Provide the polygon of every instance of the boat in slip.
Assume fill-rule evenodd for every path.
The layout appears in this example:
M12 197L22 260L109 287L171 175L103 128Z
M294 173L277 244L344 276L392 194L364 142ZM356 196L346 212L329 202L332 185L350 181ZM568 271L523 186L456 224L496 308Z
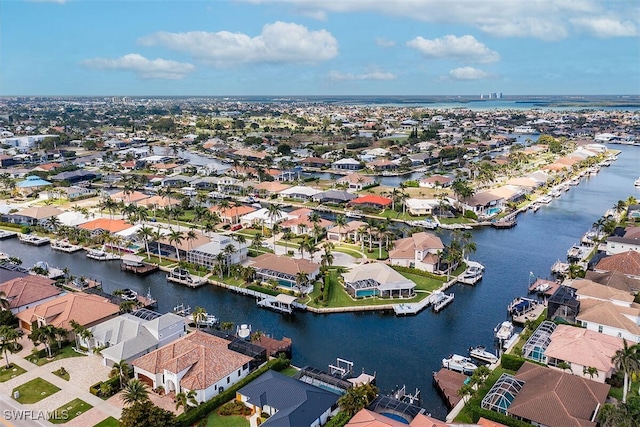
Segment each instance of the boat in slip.
M537 200L537 203L545 204L549 204L553 200L551 196L544 196Z
M82 249L82 246L72 244L65 240L51 240L50 245L51 249L63 252L70 253L76 252Z
M478 346L469 348L469 354L471 358L475 359L492 364L497 363L499 359L494 353L488 352L484 346Z
M467 357L460 355L456 354L452 354L447 358L442 359L442 366L447 369L454 371L461 372L467 375L471 375L477 368L477 365L473 363L471 359Z
M121 258L119 255L107 252L104 246L100 249L86 249L86 257L92 259L100 261L119 260Z
M503 321L494 328L495 338L502 342L506 342L513 336L514 332L514 327L511 321Z
M640 177L638 178L634 181L634 185L636 188L640 187Z
M457 281L461 283L473 285L482 279L484 268L482 264L472 261L467 261L467 269L458 277Z

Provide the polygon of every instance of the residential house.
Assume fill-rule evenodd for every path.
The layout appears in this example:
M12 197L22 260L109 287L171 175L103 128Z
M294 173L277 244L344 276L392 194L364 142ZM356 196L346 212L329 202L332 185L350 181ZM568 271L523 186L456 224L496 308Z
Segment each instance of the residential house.
M632 251L628 251L619 253L602 258L593 269L597 272L611 272L615 271L626 275L630 277L640 279L640 252Z
M604 272L599 272L591 270L588 270L585 275L585 279L594 281L603 285L628 292L634 294L638 294L640 291L640 279L627 276L624 274L616 271Z
M293 186L295 187L288 188L284 190L279 193L281 197L286 198L303 201L307 201L312 199L312 198L323 191L305 186Z
M54 285L55 281L41 276L27 274L0 283L0 293L4 293L6 299L9 303L9 310L14 314L18 313L52 300L64 292Z
M629 251L640 252L640 227L630 226L625 229L623 235L619 236L613 235L608 237L606 241L606 251L607 255L620 254ZM636 258L640 259L640 257L633 257Z
M166 393L195 392L197 402L203 402L209 400L247 376L249 372L249 364L252 358L228 349L229 341L201 331L195 331L134 360L131 364L134 370L134 376L152 388L163 386Z
M610 379L616 370L612 360L617 350L623 348L623 342L622 338L605 335L586 329L562 324L557 326L551 335L549 344L544 352L548 365L558 367L564 362L570 366L570 371L575 375L586 377L598 382L604 383L606 379ZM596 368L596 373L592 376L587 373L587 368Z
M259 197L268 198L290 188L292 186L275 181L264 181L253 186L255 192Z
M434 175L420 179L418 183L419 187L433 188L442 187L446 187L450 186L453 181L453 178L447 176L439 175Z
M123 360L130 363L135 359L175 340L186 335L185 318L172 313L161 314L144 308L130 313L126 313L98 324L88 329L93 337L87 340L77 336L79 343L88 348L103 348L100 353L104 365L110 367Z
M307 157L307 158L300 160L297 162L300 166L310 168L321 168L329 166L332 162L330 160L317 157Z
M277 281L278 285L290 289L298 287L298 274L302 272L307 276L307 284L300 289L306 293L311 291L313 286L307 286L313 283L320 273L320 265L312 261L302 258L293 258L284 256L280 256L270 253L265 253L253 259L251 266L256 270L256 274L259 279L266 282L272 279Z
M287 376L273 370L269 370L239 390L236 395L236 399L252 409L253 414L260 414L265 413L270 416L260 424L265 427L273 426L284 427L319 427L326 424L329 417L338 411L338 402L339 395L299 380Z
M282 212L276 217L272 219L267 208L262 208L255 211L242 216L240 219L240 223L245 227L258 226L263 226L272 227L274 222L278 223L288 218L286 212Z
M196 246L191 246L194 248L185 253L187 262L206 267L207 269L212 270L218 263L216 256L220 253L226 253L225 264L225 268L231 265L238 264L246 260L248 255L248 244L239 242L233 238L233 235L214 233L209 242ZM233 249L232 253L225 250L230 244Z
M346 186L347 191L351 192L355 192L360 191L367 187L375 185L377 182L375 177L363 175L356 173L352 173L340 178L336 182L337 185L342 185Z
M120 191L109 196L111 199L117 202L130 203L136 203L141 201L150 197L150 195L137 191Z
M283 229L288 229L295 234L299 235L311 232L314 230L314 225L309 216L314 212L310 209L306 208L300 208L286 214L287 218L280 224ZM332 222L321 217L317 223L320 228L326 230L332 225Z
M399 167L398 163L387 159L377 159L367 163L367 167L372 170L377 172L395 170Z
M347 207L365 208L369 209L380 210L384 210L392 205L392 199L385 197L371 194L359 197L350 201L347 205Z
M362 409L351 418L345 427L433 427L454 427L458 425L444 422L420 413L415 416L410 423L400 421L395 418L391 418L382 414L366 409ZM486 425L486 427L503 427L502 424L495 423L490 425ZM479 420L477 425L485 427ZM464 424L469 427L472 425Z
M53 206L36 206L27 208L15 212L6 214L6 218L8 222L18 224L32 225L43 224L47 220L52 217L60 215L63 211Z
M436 199L422 199L410 198L403 201L406 207L408 212L412 215L417 216L421 216L432 215L435 209L437 209L440 205L440 201Z
M415 233L409 237L394 241L394 247L389 252L389 261L391 265L396 265L413 268L434 273L435 272L439 261L439 253L445 248L440 238L431 233L425 232Z
M191 181L195 180L195 178L189 176L183 175L174 175L172 176L168 176L161 180L161 185L164 187L177 188L181 188L189 185Z
M96 179L100 177L98 173L81 169L73 171L62 172L51 177L50 179L53 181L66 181L72 184L87 183Z
M350 241L355 243L361 241L362 237L359 231L361 227L369 225L366 222L354 220L347 223L345 226L341 227L335 226L327 230L327 240L332 241Z
M410 298L415 296L415 283L406 278L389 266L383 263L373 262L374 263L362 264L354 267L348 272L342 274L347 292L355 298L369 297L396 298Z
M489 191L484 191L475 194L467 199L459 201L460 206L465 210L470 210L479 216L486 215L493 215L502 210L505 202L504 198Z
M132 225L122 219L98 218L79 225L79 228L87 230L91 232L92 236L98 235L104 232L107 232L113 234L127 229L132 227Z
M29 333L35 325L39 327L50 325L72 331L70 321L74 321L87 328L119 315L120 307L108 299L98 295L75 292L65 294L20 312L16 316L20 323L20 328Z
M331 168L339 170L351 170L353 171L362 169L364 167L361 161L350 158L346 158L335 161L331 164Z
M324 203L329 203L339 205L345 204L351 200L352 200L358 197L352 193L346 191L329 189L331 190L324 191L316 194L312 197L313 202Z
M232 205L227 208L223 208L219 206L215 205L210 207L209 210L210 211L218 214L224 224L229 224L231 225L240 223L240 219L241 217L257 210L257 209L251 206L241 205Z

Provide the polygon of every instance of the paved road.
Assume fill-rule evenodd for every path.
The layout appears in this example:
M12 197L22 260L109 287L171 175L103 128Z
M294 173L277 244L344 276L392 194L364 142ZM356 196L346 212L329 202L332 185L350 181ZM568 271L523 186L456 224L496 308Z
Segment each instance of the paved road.
M5 394L0 394L0 425L7 427L24 427L43 426L41 427L53 426L53 424L46 420L46 412L39 411L31 409L27 409L22 405Z

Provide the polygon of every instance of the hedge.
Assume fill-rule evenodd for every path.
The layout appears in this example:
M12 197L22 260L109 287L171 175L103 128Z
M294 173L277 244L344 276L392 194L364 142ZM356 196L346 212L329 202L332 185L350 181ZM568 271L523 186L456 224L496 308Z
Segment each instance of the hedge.
M390 266L395 270L402 273L402 272L410 274L413 274L445 282L447 280L445 276L436 275L436 274L421 270L414 268L394 265Z
M261 367L221 393L209 400L201 404L188 412L185 412L176 417L177 425L181 427L188 427L197 423L211 412L223 404L228 402L236 397L236 391L240 389L270 369L277 371L284 369L289 366L290 361L286 359L276 358L268 361Z
M502 368L509 370L516 371L522 366L525 360L523 358L505 353L501 358L501 364Z
M93 385L89 388L90 393L98 397L102 397L101 389L101 385L104 383L110 384L111 388L111 395L116 394L120 389L120 380L119 376L115 376L104 381L99 382Z
M255 285L250 285L246 288L257 292L259 292L264 293L272 296L276 296L283 292Z
M325 426L326 427L342 427L348 423L351 418L348 413L344 412L338 412L337 414L330 419L329 420Z
M531 424L521 421L498 412L497 412L482 408L479 406L473 406L469 411L471 414L473 422L477 422L479 419L481 417L497 422L510 427L531 427Z

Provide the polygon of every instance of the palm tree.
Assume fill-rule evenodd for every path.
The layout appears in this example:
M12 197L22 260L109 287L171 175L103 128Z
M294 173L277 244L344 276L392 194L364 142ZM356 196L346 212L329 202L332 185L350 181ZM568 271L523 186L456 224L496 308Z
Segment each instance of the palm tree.
M471 384L464 384L457 392L457 394L463 398L463 401L467 402L469 397L473 396L476 392L476 391Z
M6 364L7 369L10 367L8 359L8 353L14 354L20 350L20 347L17 341L19 337L18 331L14 328L7 325L2 325L0 328L0 353L4 353Z
M341 410L352 416L370 404L377 395L378 391L377 387L370 383L366 383L361 385L349 388L346 393L339 398L338 403L340 406Z
M342 234L341 232L343 227L347 224L347 220L345 216L340 214L336 216L335 223L338 228L339 232L339 243L337 244L341 245L341 238Z
M288 230L283 233L282 238L285 242L285 254L288 254L288 242L292 240L294 237L294 233L289 230Z
M149 244L148 246L149 241L153 236L154 232L152 228L147 226L144 226L139 229L137 233L136 233L138 238L142 239L145 245L145 247L147 255L147 259L150 259Z
M232 322L222 322L220 325L220 327L224 332L228 334L233 328L234 327L234 323Z
M566 370L573 372L570 364L564 361L557 363L557 368L561 369L564 372Z
M255 268L254 268L250 266L246 266L242 271L243 280L247 283L248 283L252 282L255 278L256 272Z
M321 256L321 265L323 268L332 266L332 265L334 261L334 256L331 252L330 246L326 244L324 248L324 252Z
M191 391L178 393L175 398L176 398L176 405L175 409L177 410L181 407L183 407L184 412L188 412L192 408L199 405L196 398L196 392L193 390L189 390Z
M160 230L159 228L152 232L152 239L156 242L157 246L157 251L159 259L159 264L162 264L162 256L161 251L160 242L163 238L163 234Z
M594 376L594 374L597 378L599 376L598 369L594 367L588 366L590 367L584 367L583 370L583 376L588 375L589 375L592 380Z
M236 249L234 245L230 243L231 244L228 244L224 247L223 251L226 256L226 262L229 276L231 275L230 268L232 264L232 256L236 251Z
M303 271L299 271L296 275L295 279L296 285L299 291L302 291L302 287L307 284L308 284L309 280L308 274Z
M283 216L284 212L280 205L275 203L271 203L273 204L269 204L267 214L268 217L271 222L272 227L273 241L274 247L275 249L276 231L276 225Z
M140 403L145 402L149 400L148 394L149 394L148 390L147 385L138 379L131 379L124 388L122 392L122 399L124 403L128 406L136 403Z
M629 375L640 370L640 345L636 344L629 347L626 339L623 339L623 348L617 350L611 360L617 370L622 370L624 374L623 403L626 403L627 393L629 390Z
M192 313L193 320L195 325L199 329L201 323L203 323L206 319L206 311L204 308L197 306Z
M222 281L224 274L224 265L227 258L224 252L219 252L216 256L215 258L216 262L214 269L218 269L219 277Z
M0 291L0 310L9 310L10 308L10 301L4 291Z
M168 237L170 244L173 244L176 251L177 259L179 263L180 261L180 257L178 245L181 244L184 239L184 235L182 232L175 230L171 230L171 231Z
M112 367L112 369L109 374L110 379L118 376L121 390L124 386L124 380L128 379L130 372L130 367L125 360L121 360L119 363L115 363Z
M51 325L44 325L46 326L34 327L28 338L33 342L35 347L41 343L44 344L48 355L48 358L52 358L51 345L56 338L56 334L55 327Z
M198 239L198 237L194 230L189 230L186 234L186 235L185 239L187 240L189 249L190 251L192 248L192 241Z

